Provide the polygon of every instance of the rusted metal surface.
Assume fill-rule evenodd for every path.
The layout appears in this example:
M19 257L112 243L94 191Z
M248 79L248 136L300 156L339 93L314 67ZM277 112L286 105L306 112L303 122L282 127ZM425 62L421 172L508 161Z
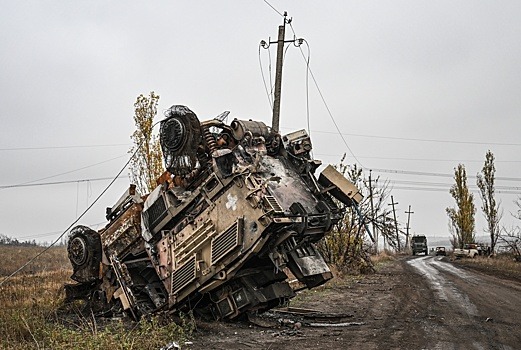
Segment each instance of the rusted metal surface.
M108 224L99 233L99 265L95 274L90 273L78 290L97 297L101 311L124 310L136 318L158 310L180 311L192 309L202 315L219 319L231 319L248 312L266 310L285 304L296 295L288 281L287 268L305 288L314 288L334 277L314 245L342 218L344 208L361 199L356 187L327 167L318 180L314 174L322 162L311 159L312 142L304 130L281 136L259 121L233 120L230 126L217 119L200 122L192 111L183 106L174 106L166 112L166 119L161 122L161 143L168 171L154 191L142 198L132 185L107 213ZM73 240L69 245L69 250L91 252L89 246ZM71 254L71 262L77 271L85 264L80 254ZM338 198L344 205L338 206L333 199Z
M137 245L142 244L141 229L141 223L142 203L134 203L127 208L124 212L101 233L101 240L105 250L110 255L114 255L120 258L124 257Z

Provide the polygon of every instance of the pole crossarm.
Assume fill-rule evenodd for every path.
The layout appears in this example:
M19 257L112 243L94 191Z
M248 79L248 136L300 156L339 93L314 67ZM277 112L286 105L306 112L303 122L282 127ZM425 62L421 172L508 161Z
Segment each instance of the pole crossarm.
M273 105L272 127L272 132L279 133L280 108L281 100L282 74L284 50L284 45L287 43L293 43L297 48L303 43L304 39L298 38L300 39L295 38L291 40L285 40L285 29L286 25L291 23L292 19L287 19L287 12L284 13L283 25L279 26L278 38L277 41L271 41L271 37L268 41L263 40L259 43L264 49L268 49L271 44L277 44L276 72L275 75L274 98Z

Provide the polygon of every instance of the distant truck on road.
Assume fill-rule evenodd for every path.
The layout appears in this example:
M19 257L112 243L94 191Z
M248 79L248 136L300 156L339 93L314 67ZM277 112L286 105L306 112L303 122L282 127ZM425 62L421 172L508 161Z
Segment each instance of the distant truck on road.
M427 238L423 235L414 235L411 240L411 244L412 254L415 255L418 253L424 253L426 256L428 253Z

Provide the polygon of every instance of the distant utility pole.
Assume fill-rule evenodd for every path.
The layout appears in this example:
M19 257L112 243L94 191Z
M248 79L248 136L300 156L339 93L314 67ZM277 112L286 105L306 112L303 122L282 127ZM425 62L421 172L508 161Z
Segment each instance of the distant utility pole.
M408 214L407 224L406 231L406 247L409 247L409 234L410 214L411 214L415 213L411 211L411 205L409 205L409 207L408 211L405 211L406 214Z
M397 251L399 252L401 250L399 236L398 226L396 216L395 205L400 204L396 202L395 203L392 194L391 197L391 203L387 205L392 205L394 218L396 231L397 245Z
M372 177L372 171L370 168L369 175L369 183L370 197L372 224L373 232L375 239L375 253L378 253L378 234L375 228L375 222L376 218L374 210L373 198Z

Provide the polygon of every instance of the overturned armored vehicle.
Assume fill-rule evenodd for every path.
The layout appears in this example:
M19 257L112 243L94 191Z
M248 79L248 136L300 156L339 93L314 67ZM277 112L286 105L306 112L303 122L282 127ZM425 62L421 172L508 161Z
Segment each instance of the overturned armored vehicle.
M218 119L201 122L191 110L184 106L173 106L166 112L160 128L160 140L167 171L150 194L141 196L132 185L112 208L107 208L107 225L98 232L83 226L76 226L69 235L68 252L74 271L72 277L77 283L66 285L68 298L83 298L99 314L125 310L136 319L145 314L161 310L174 311L192 310L219 319L229 319L251 311L263 311L286 303L296 294L288 282L288 270L300 281L303 288L314 288L332 278L332 274L314 245L342 218L345 206L356 205L362 199L357 189L330 165L316 179L314 173L321 163L310 156L311 141L304 129L282 136L259 121L233 120L230 126Z

